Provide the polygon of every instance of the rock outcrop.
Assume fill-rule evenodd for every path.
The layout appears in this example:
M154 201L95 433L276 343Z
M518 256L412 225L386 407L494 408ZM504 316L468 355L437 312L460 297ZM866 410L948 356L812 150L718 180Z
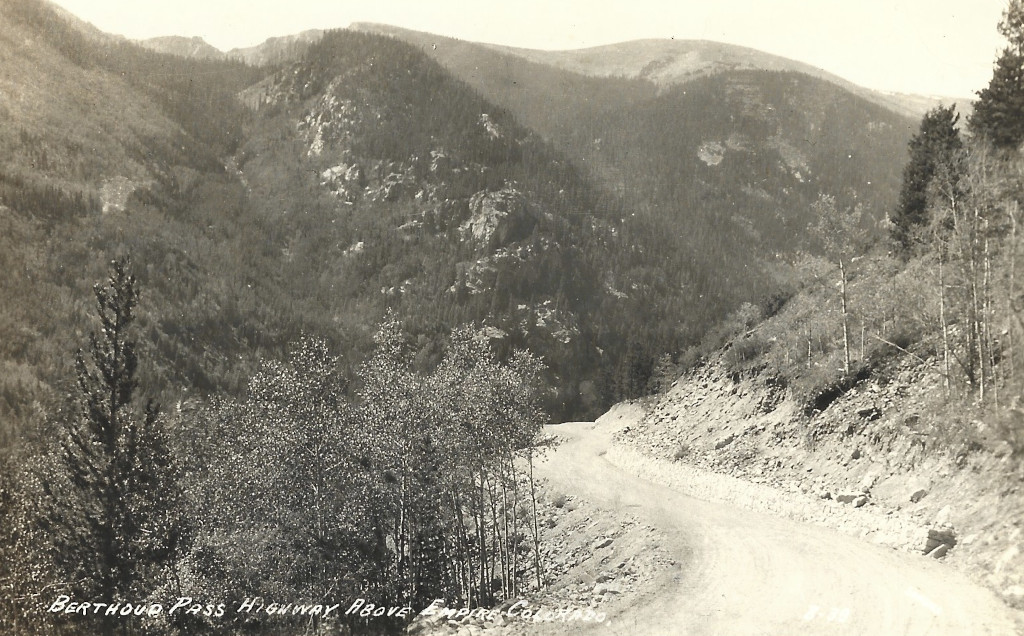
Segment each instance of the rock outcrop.
M482 191L472 196L469 202L471 216L459 228L464 239L472 241L479 251L489 251L524 238L530 234L538 221L532 212L525 196L513 184L507 184L499 191Z

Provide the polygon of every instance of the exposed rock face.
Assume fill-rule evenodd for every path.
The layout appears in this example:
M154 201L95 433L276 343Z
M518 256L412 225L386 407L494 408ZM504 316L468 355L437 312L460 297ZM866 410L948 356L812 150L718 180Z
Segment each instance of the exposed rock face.
M471 215L459 228L463 238L473 241L478 250L492 250L528 236L536 224L536 218L529 209L527 199L513 186L507 184L503 189L494 192L482 191L472 196L469 203Z
M489 114L483 113L485 114L481 114L479 122L484 128L491 139L499 139L503 137L503 134L501 130Z
M340 98L333 92L336 88L333 83L325 93L296 125L308 146L307 156L313 157L320 156L326 148L332 145L349 146L352 140L352 130L356 123L357 113L353 100ZM269 99L270 102L283 101L281 97Z
M105 180L101 189L102 213L115 212L119 212L124 210L129 196L136 190L136 184L126 177L119 176Z
M416 179L411 170L411 166L406 166L390 162L381 170L382 174L379 180L379 185L370 194L372 199L387 201L396 201L400 199L413 196L416 191Z
M530 307L518 305L517 312L526 312L520 323L520 329L525 334L541 335L552 338L564 344L569 344L580 335L579 329L574 323L573 317L555 308L549 298L538 305Z
M320 177L322 186L326 187L336 196L346 202L355 202L366 183L366 179L362 169L358 164L349 165L342 163L322 171Z
M493 289L498 270L493 259L489 258L484 258L477 261L467 262L461 262L456 265L456 278L455 283L450 290L453 293L463 289L470 294L481 294Z
M720 143L716 141L710 141L702 144L698 151L698 156L707 166L718 166L722 161L725 154L725 147Z
M937 548L945 545L947 550L956 546L957 540L955 530L949 525L930 528L927 533L927 539L923 550L926 554L930 554Z

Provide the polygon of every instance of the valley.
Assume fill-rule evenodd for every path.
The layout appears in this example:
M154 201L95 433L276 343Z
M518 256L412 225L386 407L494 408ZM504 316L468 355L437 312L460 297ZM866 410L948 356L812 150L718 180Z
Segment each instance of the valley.
M198 37L168 36L137 41L101 31L45 0L7 0L0 4L0 391L0 631L15 634L386 634L484 636L599 632L659 634L1014 634L1023 629L1024 334L1020 212L1024 197L1024 91L1010 76L1024 43L1012 20L998 27L1008 43L987 89L970 105L868 90L809 65L742 47L703 41L639 40L574 51L540 51L472 42L374 23L280 35L258 45L222 52ZM353 612L216 612L269 598L308 609L327 599L363 599ZM166 599L205 599L189 611L116 616L84 611L124 600L149 608ZM54 598L76 601L71 612L47 611Z

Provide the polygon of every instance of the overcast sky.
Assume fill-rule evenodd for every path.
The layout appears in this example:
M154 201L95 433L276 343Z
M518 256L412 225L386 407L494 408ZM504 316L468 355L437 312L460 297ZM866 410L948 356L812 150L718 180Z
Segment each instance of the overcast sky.
M103 30L138 39L163 35L200 36L221 50L254 45L272 36L292 34L305 29L344 27L355 21L373 21L475 41L545 49L579 48L642 38L706 39L743 45L810 63L859 84L881 90L949 96L968 96L988 84L994 59L1003 44L995 28L1007 0L519 0L512 2L493 0L171 0L150 3L137 0L55 0L60 5Z

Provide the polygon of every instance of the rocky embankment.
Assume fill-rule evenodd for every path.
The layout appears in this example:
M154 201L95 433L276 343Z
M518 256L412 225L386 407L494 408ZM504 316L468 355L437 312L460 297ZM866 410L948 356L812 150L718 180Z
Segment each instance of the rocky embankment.
M935 370L909 361L890 370L885 383L868 379L833 400L820 412L807 415L789 393L765 376L737 377L715 362L682 376L666 393L618 413L633 420L621 430L607 459L630 472L704 500L720 502L827 527L876 543L946 561L996 591L1011 606L1024 610L1024 535L1024 470L1007 443L986 435L981 421L960 422L963 428L950 428L960 418L937 400L941 378ZM968 437L959 434L973 426Z

